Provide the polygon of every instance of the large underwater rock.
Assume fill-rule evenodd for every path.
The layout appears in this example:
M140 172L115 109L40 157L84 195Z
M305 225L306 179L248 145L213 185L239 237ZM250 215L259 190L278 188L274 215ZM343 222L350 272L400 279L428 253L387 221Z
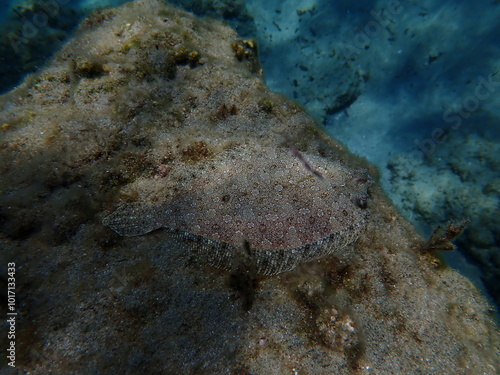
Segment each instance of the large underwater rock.
M223 23L199 18L156 1L141 1L89 17L80 27L76 36L36 75L27 78L20 87L1 97L1 228L2 264L15 261L17 297L16 367L31 374L62 373L116 373L369 374L493 374L499 371L499 337L491 307L466 278L443 266L414 228L399 215L375 183L368 187L377 170L327 136L302 109L285 98L269 91L263 83L255 42L241 39ZM318 244L320 259L294 264L293 270L274 276L261 276L254 257L258 249L278 250L295 260L285 244L305 245L322 238L316 226L323 207L343 233L345 242L325 241ZM157 208L175 201L184 210L188 204L179 197L193 195L206 212L183 211L183 223L163 217L158 230L143 234L150 212L136 216L142 235L123 237L102 224L103 218L135 202ZM237 187L243 204L258 205L255 221L265 229L246 242L236 223L230 225L221 214L225 203L234 203L223 177L254 183L260 170L263 176L258 184L276 184L273 194L259 187ZM233 257L219 269L195 248L208 237L218 250L233 230L243 243L224 247ZM267 200L293 185L286 207L272 202L278 213L261 214ZM279 228L280 217L291 219L297 232L308 230L295 238ZM212 221L222 232L219 243L204 225ZM322 189L339 195L338 199L315 194ZM297 218L309 209L317 215ZM210 175L223 181L212 185ZM311 199L311 208L299 206ZM242 214L233 205L232 216ZM337 212L345 209L346 222ZM253 249L252 238L261 245ZM330 179L331 170L339 173Z

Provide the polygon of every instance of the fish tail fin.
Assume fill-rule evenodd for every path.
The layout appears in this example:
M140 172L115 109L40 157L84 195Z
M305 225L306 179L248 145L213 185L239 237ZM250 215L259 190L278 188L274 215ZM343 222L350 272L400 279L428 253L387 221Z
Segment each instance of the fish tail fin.
M103 224L122 236L129 237L142 235L157 229L163 226L160 222L159 218L158 211L153 205L141 203L132 203L121 206L111 214L104 218Z

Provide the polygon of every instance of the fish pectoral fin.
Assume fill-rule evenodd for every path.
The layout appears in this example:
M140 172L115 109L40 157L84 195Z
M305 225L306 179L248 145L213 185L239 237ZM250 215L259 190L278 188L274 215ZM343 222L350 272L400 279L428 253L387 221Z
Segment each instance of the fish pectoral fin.
M120 235L125 237L138 236L145 234L162 227L158 218L157 211L153 205L142 203L132 203L121 206L111 214L104 218L102 223Z

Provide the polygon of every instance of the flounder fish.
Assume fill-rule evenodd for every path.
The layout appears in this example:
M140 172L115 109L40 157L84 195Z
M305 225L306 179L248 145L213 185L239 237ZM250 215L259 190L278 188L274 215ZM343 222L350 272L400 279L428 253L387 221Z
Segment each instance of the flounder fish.
M204 255L209 264L222 268L230 268L244 241L248 241L251 247L257 274L272 275L292 270L300 263L307 262L340 250L357 239L365 227L368 216L366 206L367 188L372 181L365 173L347 168L338 163L317 156L305 155L299 157L288 149L265 149L260 153L232 154L214 165L213 169L195 178L168 202L157 205L142 203L125 204L105 218L103 223L122 236L139 236L163 227L174 231L189 239ZM307 159L307 169L303 164Z

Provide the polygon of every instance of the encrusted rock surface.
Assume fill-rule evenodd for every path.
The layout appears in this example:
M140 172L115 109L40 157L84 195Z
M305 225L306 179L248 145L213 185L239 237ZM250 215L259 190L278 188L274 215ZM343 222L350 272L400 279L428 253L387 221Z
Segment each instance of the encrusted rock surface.
M217 22L197 18L158 2L142 1L110 11L106 20L94 17L83 23L76 37L58 53L48 65L14 91L1 97L0 182L2 263L16 262L18 324L16 367L31 374L62 373L135 373L348 374L498 374L499 335L489 306L468 280L444 266L431 254L425 253L422 237L397 213L375 184L369 190L369 219L358 240L340 251L274 277L254 276L251 261L229 272L211 267L190 250L192 240L162 229L137 237L121 237L102 224L103 218L123 204L138 202L163 205L211 169L219 159L237 149L290 151L290 142L300 154L339 163L353 170L364 168L375 178L376 171L327 137L298 106L267 90L257 72L251 49L238 57L234 45L245 45L231 29Z

